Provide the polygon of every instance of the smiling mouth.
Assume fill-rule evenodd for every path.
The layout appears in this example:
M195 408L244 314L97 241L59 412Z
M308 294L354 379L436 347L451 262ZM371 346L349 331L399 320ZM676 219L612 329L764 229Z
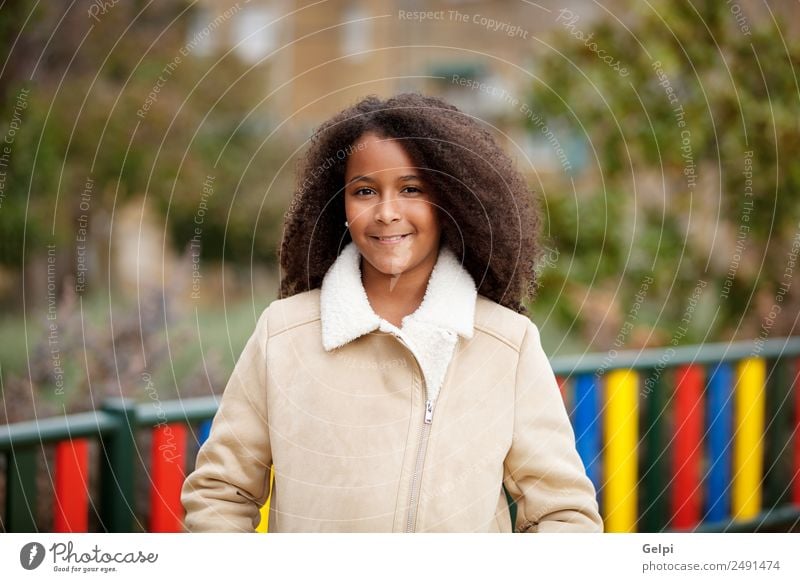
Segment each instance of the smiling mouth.
M407 233L402 235L384 236L369 236L373 239L380 243L385 244L394 244L400 242L413 234L411 233Z

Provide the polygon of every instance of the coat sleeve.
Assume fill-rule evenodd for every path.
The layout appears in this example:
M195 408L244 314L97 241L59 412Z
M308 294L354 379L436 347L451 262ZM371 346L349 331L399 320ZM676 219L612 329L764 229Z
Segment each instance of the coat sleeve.
M529 321L521 347L517 370L514 420L512 444L505 460L504 484L517 503L516 532L603 532L603 523L599 513L593 484L588 477L575 445L575 437L551 366L542 348L538 328Z
M267 330L267 308L259 318L254 332L248 340L236 364L222 395L218 411L214 417L209 436L198 452L195 469L184 482L181 493L181 501L186 512L183 525L187 532L253 532L260 521L260 508L266 501L269 491L269 471L272 459L267 416L266 364Z

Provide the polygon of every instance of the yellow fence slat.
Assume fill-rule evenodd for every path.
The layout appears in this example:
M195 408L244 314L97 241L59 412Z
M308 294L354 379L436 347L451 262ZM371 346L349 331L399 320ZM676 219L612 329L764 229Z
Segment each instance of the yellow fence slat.
M260 510L260 515L261 521L256 529L256 533L268 533L268 528L269 514L271 498L274 480L274 465L270 466L269 489L269 495L265 503Z
M763 439L764 429L766 366L764 358L747 358L740 361L737 367L737 380L734 405L734 437L732 495L732 515L734 519L749 519L757 516L761 508L764 443Z
M603 489L603 502L605 530L609 532L635 532L637 517L637 455L638 431L638 373L632 370L616 370L609 373L606 380L606 408L604 416L604 428L605 450L604 461L605 485Z

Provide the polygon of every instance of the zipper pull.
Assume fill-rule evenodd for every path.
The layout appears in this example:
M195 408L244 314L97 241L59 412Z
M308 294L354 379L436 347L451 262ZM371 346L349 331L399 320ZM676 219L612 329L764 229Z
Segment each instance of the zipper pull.
M430 399L426 401L425 417L424 422L431 425L433 412L434 402Z

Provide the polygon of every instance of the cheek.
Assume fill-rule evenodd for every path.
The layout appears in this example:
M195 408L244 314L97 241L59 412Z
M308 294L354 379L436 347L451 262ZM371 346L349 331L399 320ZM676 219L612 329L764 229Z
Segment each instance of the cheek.
M359 226L367 221L369 214L369 206L352 198L348 198L345 203L345 209L346 219L350 224L352 226Z
M420 230L424 230L434 234L439 231L439 218L434 205L428 202L419 201L412 203L409 213L409 218Z

